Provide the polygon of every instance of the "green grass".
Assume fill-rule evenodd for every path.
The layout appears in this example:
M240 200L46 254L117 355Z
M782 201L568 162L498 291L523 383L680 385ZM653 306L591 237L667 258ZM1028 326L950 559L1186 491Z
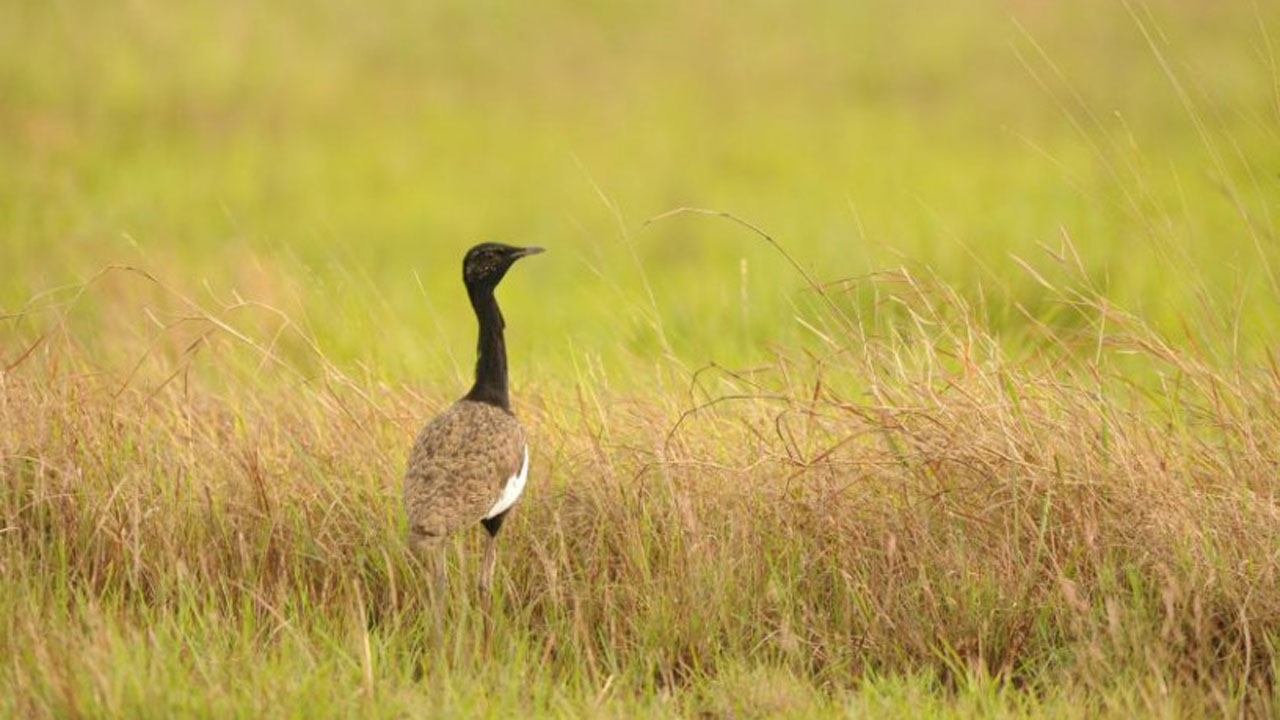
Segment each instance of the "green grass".
M1268 3L806 3L361 3L7 2L0 33L0 419L0 619L0 712L16 717L271 716L1036 717L1274 715L1278 710L1280 377L1275 373L1280 267L1274 202L1280 194L1280 13ZM466 388L475 340L458 266L465 247L488 238L550 249L517 267L501 288L518 412L534 437L533 484L502 538L499 609L486 618L472 592L477 537L461 538L449 590L435 598L403 544L396 497L403 458L417 425Z
M800 282L769 249L730 225L678 220L640 231L643 220L684 204L731 211L769 229L826 279L856 277L904 262L922 263L973 294L983 288L995 326L1016 338L1022 321L1013 302L1047 313L1040 287L1010 259L1013 254L1039 266L1068 232L1109 297L1174 330L1184 317L1273 302L1276 93L1267 22L1248 9L1157 4L1149 11L1106 2L1043 11L989 4L960 8L941 2L914 11L817 3L801 10L742 7L594 9L554 4L495 10L392 2L375 9L339 2L316 8L211 5L180 10L152 5L18 3L4 32L3 218L5 263L24 268L1 290L9 308L39 291L87 276L108 262L138 263L193 291L206 281L220 298L236 289L308 317L325 351L339 361L371 363L387 379L433 380L455 365L438 346L468 347L470 326L456 283L459 252L480 238L550 246L536 277L515 279L505 289L521 366L553 374L575 356L600 354L615 368L669 346L689 362L758 360L765 345L806 339L791 317ZM1275 334L1274 313L1244 313L1244 338Z

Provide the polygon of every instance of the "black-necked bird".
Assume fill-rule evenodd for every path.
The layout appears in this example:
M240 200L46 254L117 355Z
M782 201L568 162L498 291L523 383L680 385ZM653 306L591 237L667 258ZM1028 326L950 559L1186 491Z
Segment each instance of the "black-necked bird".
M496 538L504 520L523 491L528 477L529 452L525 434L510 405L503 318L493 292L515 260L544 251L537 247L516 247L498 243L483 243L471 248L463 259L463 279L479 325L475 382L467 394L431 421L420 431L409 456L403 487L403 501L408 523L410 546L423 553L442 546L446 536L472 523L480 522L488 533L479 586L486 599L490 594L496 556Z

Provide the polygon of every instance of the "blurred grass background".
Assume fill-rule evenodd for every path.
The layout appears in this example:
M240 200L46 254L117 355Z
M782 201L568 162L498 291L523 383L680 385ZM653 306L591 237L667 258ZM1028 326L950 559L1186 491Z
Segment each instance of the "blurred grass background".
M471 363L472 321L458 277L461 252L481 239L544 245L553 252L515 273L502 289L516 376L557 377L575 363L596 364L624 384L634 362L670 350L685 363L742 363L813 338L794 318L811 306L800 277L758 238L729 223L686 216L643 227L645 219L686 204L734 212L769 231L822 280L859 277L895 265L925 268L975 296L994 329L1017 344L1029 314L1053 320L1041 286L1012 257L1021 257L1055 280L1042 245L1058 250L1066 233L1106 295L1170 331L1231 317L1237 344L1255 348L1278 329L1275 216L1280 168L1275 33L1280 11L1274 3L1121 2L685 3L317 2L19 2L6 2L0 30L0 187L0 305L13 312L38 291L83 280L108 263L134 264L209 301L238 296L270 304L305 322L325 353L342 364L362 363L387 380L464 382ZM100 316L116 295L103 289L82 309L84 332L119 332Z

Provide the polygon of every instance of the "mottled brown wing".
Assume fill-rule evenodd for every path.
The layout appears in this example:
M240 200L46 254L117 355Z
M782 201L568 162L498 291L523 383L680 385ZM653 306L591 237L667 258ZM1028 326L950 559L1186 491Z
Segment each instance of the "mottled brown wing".
M404 480L403 497L412 542L427 543L439 539L463 527L480 521L498 498L507 480L519 470L524 448L524 434L517 420L510 413L489 404L463 400L456 403L425 426L419 435L411 452Z

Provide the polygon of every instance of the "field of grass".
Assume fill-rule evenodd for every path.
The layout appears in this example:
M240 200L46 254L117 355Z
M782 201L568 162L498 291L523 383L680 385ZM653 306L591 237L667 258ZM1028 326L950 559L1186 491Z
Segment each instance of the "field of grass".
M1280 5L1261 2L744 2L203 2L0 1L0 639L0 715L15 717L1273 717L1280 707ZM402 465L417 427L468 387L475 327L459 277L464 248L486 238L549 248L516 267L497 293L507 320L514 403L532 438L532 482L502 535L494 608L486 613L474 592L481 531L460 536L441 595L406 548L398 500Z

